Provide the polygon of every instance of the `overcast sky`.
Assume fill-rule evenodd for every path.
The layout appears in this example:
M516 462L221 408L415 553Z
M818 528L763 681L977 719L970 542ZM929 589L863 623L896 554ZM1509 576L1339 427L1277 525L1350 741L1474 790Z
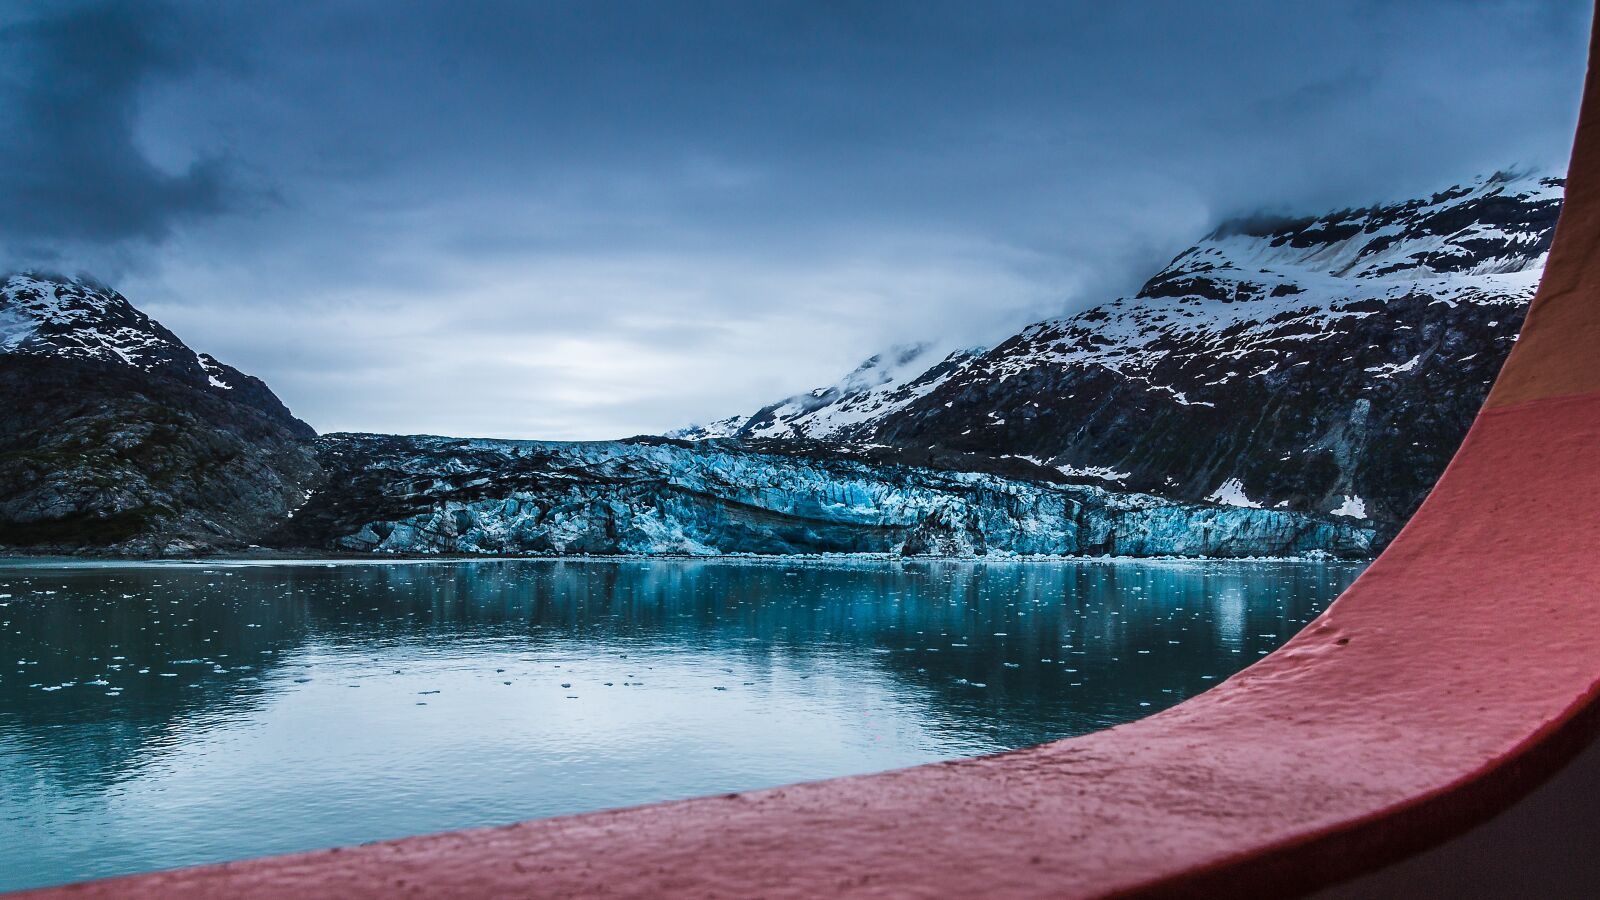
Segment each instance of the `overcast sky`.
M1128 292L1224 217L1254 212L1309 212L1411 196L1505 166L1564 167L1585 59L1589 5L1581 0L1464 2L829 2L564 2L72 3L0 3L0 246L6 265L98 274L196 347L262 377L316 429L596 439L657 431L741 411L836 378L872 352L909 340L985 345L1023 324Z

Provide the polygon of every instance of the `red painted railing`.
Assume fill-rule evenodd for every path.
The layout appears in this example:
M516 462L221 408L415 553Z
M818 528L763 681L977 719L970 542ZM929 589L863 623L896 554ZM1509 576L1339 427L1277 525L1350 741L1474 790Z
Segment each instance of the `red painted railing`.
M1150 718L1098 733L1002 755L776 789L94 882L38 892L36 897L664 897L1229 895L1302 892L1375 870L1489 820L1553 773L1587 744L1595 727L1600 670L1600 84L1592 58L1564 206L1549 264L1520 340L1466 442L1424 506L1383 556L1319 619L1277 652L1207 693ZM1394 890L1379 874L1364 884Z

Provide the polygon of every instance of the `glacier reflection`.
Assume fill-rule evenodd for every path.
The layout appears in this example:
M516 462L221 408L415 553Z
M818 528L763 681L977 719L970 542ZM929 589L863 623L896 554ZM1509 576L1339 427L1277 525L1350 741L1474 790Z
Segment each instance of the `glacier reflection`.
M1361 571L1360 564L1291 562L1066 561L1038 562L775 560L482 561L473 562L217 564L13 564L0 567L0 889L787 783L1012 748L1133 720L1208 688L1295 633Z

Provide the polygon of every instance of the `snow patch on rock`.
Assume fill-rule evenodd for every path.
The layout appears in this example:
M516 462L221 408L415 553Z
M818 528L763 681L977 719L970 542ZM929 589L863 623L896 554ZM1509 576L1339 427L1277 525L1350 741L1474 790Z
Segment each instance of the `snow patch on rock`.
M1208 495L1205 499L1210 502L1237 507L1257 509L1262 508L1261 504L1252 500L1246 495L1242 482L1236 478L1231 478L1224 481L1212 494Z
M1364 520L1367 519L1367 514L1365 502L1361 497L1352 495L1344 495L1341 505L1331 511L1330 515Z

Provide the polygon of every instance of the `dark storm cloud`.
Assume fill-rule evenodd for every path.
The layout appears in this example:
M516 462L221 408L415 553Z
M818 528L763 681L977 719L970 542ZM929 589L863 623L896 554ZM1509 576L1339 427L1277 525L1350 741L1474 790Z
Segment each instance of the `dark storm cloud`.
M6 242L95 268L108 258L139 261L122 286L181 333L265 377L317 425L561 437L631 434L737 410L826 381L888 343L927 338L962 345L993 341L1018 325L1133 289L1164 261L1228 217L1298 215L1410 195L1510 165L1558 168L1565 159L1582 74L1588 9L1584 2L1084 2L695 2L195 3L36 5L5 17L0 182Z
M135 144L135 128L141 89L157 78L181 78L194 72L202 59L201 48L170 9L156 4L131 2L36 10L0 27L0 111L6 124L0 135L0 199L4 241L11 255L61 257L74 248L102 247L130 240L160 241L178 222L223 211L228 205L229 176L222 158L214 156L192 160L179 171L162 171Z

